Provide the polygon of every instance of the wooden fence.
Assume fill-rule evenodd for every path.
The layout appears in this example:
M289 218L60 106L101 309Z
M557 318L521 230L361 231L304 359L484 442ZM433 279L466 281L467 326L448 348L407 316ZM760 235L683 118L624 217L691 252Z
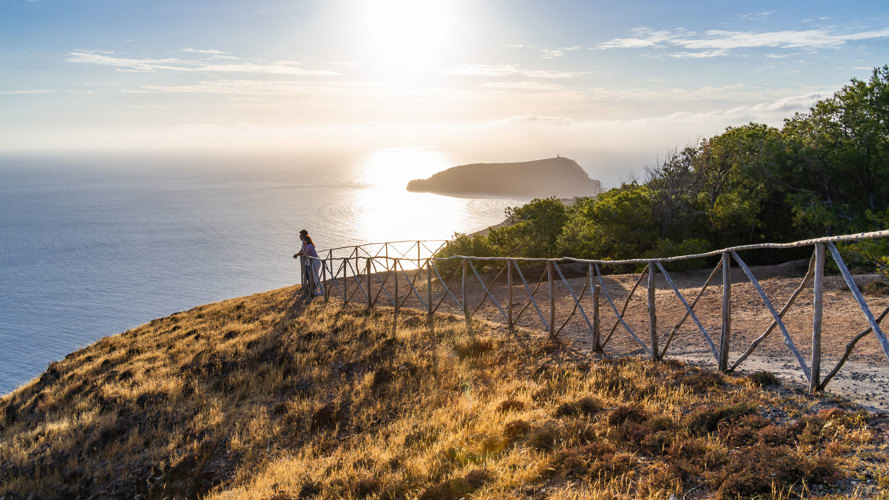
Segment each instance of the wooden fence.
M876 338L884 355L889 361L889 341L879 324L889 312L888 306L877 317L872 313L834 243L889 237L889 230L874 232L818 238L790 243L771 243L739 246L698 254L664 258L611 261L565 257L556 259L464 256L435 257L446 241L409 241L378 243L331 249L320 253L320 277L325 301L337 296L345 304L358 302L369 308L382 304L393 308L396 326L400 309L408 305L426 311L431 329L433 316L445 303L452 303L463 313L467 329L471 332L473 317L486 302L512 332L526 312L540 320L536 324L555 338L579 312L582 328L589 334L593 350L602 352L617 332L624 332L650 359L661 360L668 352L682 326L690 318L720 371L730 372L738 368L777 328L813 392L822 390L843 366L860 340L872 333ZM829 254L867 322L868 327L851 338L833 367L822 375L822 321L824 313L825 264ZM801 282L780 309L776 307L739 252L795 249L814 247L807 271ZM732 345L732 263L740 269L753 286L772 319L770 325L730 364L729 357ZM808 362L792 338L784 321L785 315L810 282L813 286L810 358ZM690 303L677 286L664 265L681 261L719 257L716 264ZM685 312L669 329L659 333L655 292L658 273L681 303ZM616 266L645 266L622 303L612 296L601 269ZM718 330L706 328L694 310L700 299L721 276L721 324ZM626 319L628 304L641 287L647 294L647 332L635 330ZM573 302L570 313L557 321L556 290L560 285ZM584 276L582 289L578 292L565 277L570 271L575 276ZM602 308L614 319L610 327L603 327ZM504 278L505 285L498 300L494 284ZM486 282L479 266L485 266L494 277ZM538 281L529 280L526 272L541 272ZM482 295L476 304L470 304L472 291ZM522 299L516 308L516 294Z

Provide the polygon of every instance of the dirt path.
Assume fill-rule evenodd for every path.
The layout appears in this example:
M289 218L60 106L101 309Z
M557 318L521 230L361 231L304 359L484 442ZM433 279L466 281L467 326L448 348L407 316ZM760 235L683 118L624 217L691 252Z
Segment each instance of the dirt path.
M889 364L875 335L870 333L857 344L849 359L826 388L827 392L843 396L873 410L889 412ZM821 379L834 368L851 338L868 327L867 320L840 276L825 276ZM740 269L733 267L731 296L732 318L729 365L733 364L757 337L761 336L772 322L772 317L758 293ZM778 376L787 384L808 385L797 360L788 348L779 327L774 330L735 371L742 373L766 370ZM752 271L779 312L804 277L807 261L777 265L753 267ZM562 327L560 338L583 350L592 350L591 333L579 310L562 326L575 307L571 294L556 275L555 308L556 328ZM813 290L810 282L784 317L787 332L807 364L811 365L811 341L813 306ZM687 318L670 344L666 357L715 368L716 361L709 345L692 320ZM605 347L606 354L613 356L646 356L645 350L616 319L616 315L603 295L600 299L600 322L603 339L614 329ZM655 299L659 345L663 347L669 333L687 311L661 274L657 275ZM693 311L718 347L722 318L722 288L720 274L701 297ZM642 341L649 344L649 317L647 307L646 284L644 279L629 302L624 320ZM522 327L546 331L534 306L528 306L528 292L516 276L513 291L514 314L525 308L516 324ZM671 273L672 279L687 301L691 304L711 270ZM619 309L640 275L619 274L606 276L604 282L610 296ZM544 317L548 322L550 298L543 267L522 269L532 291L543 274L543 283L534 297ZM399 274L399 298L411 294L403 306L425 309L409 287L407 280L415 277L415 270ZM471 272L467 282L470 311L474 311L486 294ZM472 317L505 323L505 319L490 299L485 301ZM505 309L507 298L505 271L489 287L498 303ZM875 317L889 305L889 295L864 294ZM394 293L394 276L390 276L376 303L388 306ZM571 276L566 269L566 280L579 297L586 281L584 276ZM446 296L439 310L462 315L464 310ZM592 321L592 298L588 288L579 301ZM424 271L414 283L421 298L426 299L426 277ZM349 292L355 302L365 302L366 298L350 279ZM877 275L855 276L859 286L882 279ZM459 276L450 284L452 293L459 299L462 295ZM437 282L433 284L434 304L443 298L443 290ZM481 274L487 285L498 275L499 268ZM375 276L372 281L375 294L381 289Z

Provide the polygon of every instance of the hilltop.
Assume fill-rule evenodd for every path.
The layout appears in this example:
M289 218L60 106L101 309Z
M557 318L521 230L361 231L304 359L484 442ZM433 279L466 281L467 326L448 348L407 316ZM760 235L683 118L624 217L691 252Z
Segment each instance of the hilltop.
M426 179L409 181L407 191L430 192L454 196L474 196L483 195L527 198L556 196L561 197L590 196L598 195L601 190L601 182L589 178L586 172L573 160L562 157L513 163L479 163L456 166L436 174Z
M665 498L671 493L699 498L802 492L876 495L887 490L886 419L834 399L820 399L777 386L768 374L740 377L725 376L671 362L597 358L525 330L513 339L498 325L477 321L474 336L466 335L462 318L438 314L433 334L425 325L425 315L405 308L394 336L390 311L298 302L294 287L194 308L102 340L54 363L38 378L0 400L0 497L85 498L95 497L260 498L567 498L632 497Z

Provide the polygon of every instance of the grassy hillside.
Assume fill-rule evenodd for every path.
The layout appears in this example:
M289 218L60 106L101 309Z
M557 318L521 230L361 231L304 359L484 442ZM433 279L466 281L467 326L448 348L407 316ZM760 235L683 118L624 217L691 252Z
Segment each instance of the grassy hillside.
M0 400L0 498L52 497L369 498L666 498L671 492L686 498L826 494L889 497L886 419L832 400L822 400L776 386L760 388L770 377L727 377L669 362L656 363L635 359L601 360L526 333L516 342L495 325L478 323L474 337L466 336L461 318L438 316L434 336L425 327L424 315L404 311L396 337L392 335L391 313L298 303L291 288L194 308L102 340L51 365L41 377Z

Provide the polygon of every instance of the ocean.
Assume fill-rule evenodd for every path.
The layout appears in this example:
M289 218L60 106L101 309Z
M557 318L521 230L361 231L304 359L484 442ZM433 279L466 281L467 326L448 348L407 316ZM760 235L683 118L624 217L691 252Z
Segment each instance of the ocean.
M467 161L447 152L422 150L385 150L339 156L267 157L244 155L236 157L84 157L68 158L0 157L0 395L38 376L49 363L101 338L198 305L290 285L299 281L297 261L291 255L298 250L298 230L308 229L319 249L363 243L410 239L448 239L455 232L473 232L503 221L505 207L518 205L528 200L464 199L405 191L406 182Z

